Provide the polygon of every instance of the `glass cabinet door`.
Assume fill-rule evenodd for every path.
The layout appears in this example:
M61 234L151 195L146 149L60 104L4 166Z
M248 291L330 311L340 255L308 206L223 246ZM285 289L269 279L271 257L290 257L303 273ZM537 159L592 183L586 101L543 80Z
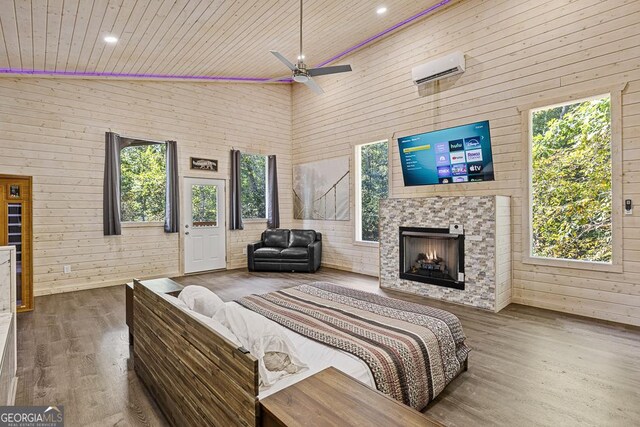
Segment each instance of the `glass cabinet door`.
M17 306L23 306L22 289L23 265L22 262L22 250L23 246L22 241L23 236L22 231L22 203L8 203L7 210L7 227L8 231L7 236L7 245L16 247L16 284Z

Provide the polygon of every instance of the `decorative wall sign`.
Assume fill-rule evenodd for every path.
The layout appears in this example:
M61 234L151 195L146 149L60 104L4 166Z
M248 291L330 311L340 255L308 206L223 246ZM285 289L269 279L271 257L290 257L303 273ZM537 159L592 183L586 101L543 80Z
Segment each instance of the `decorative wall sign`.
M350 210L349 156L344 156L294 166L293 171L294 209L294 219L302 219L335 220L348 221L350 216Z
M214 172L218 171L218 160L198 158L190 157L191 165L191 169L201 170L214 171Z
M9 197L12 198L16 198L16 199L21 197L20 194L20 185L19 185L14 184L9 186Z

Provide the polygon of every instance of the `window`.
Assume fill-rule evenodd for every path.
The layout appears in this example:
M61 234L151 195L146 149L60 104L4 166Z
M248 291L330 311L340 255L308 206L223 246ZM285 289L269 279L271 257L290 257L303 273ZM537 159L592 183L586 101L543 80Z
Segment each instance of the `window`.
M379 238L379 200L388 197L388 141L385 140L356 146L356 240L366 242L378 242Z
M121 216L123 222L160 222L165 220L166 187L166 144L150 144L148 145L133 145L122 149L120 153L121 183Z
M202 227L218 226L217 185L194 184L192 187L192 220L194 228Z
M242 219L266 219L266 203L267 192L266 188L267 180L267 157L263 155L251 154L242 154L240 168Z
M591 262L611 264L614 254L613 182L612 129L612 98L609 94L530 110L529 116L530 135L529 224L529 249L531 258Z

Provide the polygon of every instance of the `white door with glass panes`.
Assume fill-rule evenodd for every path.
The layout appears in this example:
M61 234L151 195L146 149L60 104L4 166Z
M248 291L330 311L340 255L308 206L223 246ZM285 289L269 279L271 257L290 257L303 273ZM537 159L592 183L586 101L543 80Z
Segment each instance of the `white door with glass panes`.
M184 178L184 217L183 227L184 239L185 273L191 273L226 268L225 197L225 182L221 180L198 178Z

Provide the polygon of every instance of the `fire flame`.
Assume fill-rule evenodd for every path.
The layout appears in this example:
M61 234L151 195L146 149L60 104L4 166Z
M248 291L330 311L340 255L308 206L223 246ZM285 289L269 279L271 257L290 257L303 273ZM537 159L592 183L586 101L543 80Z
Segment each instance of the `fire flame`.
M438 259L436 251L435 250L432 252L428 252L426 255L428 260L436 260Z

